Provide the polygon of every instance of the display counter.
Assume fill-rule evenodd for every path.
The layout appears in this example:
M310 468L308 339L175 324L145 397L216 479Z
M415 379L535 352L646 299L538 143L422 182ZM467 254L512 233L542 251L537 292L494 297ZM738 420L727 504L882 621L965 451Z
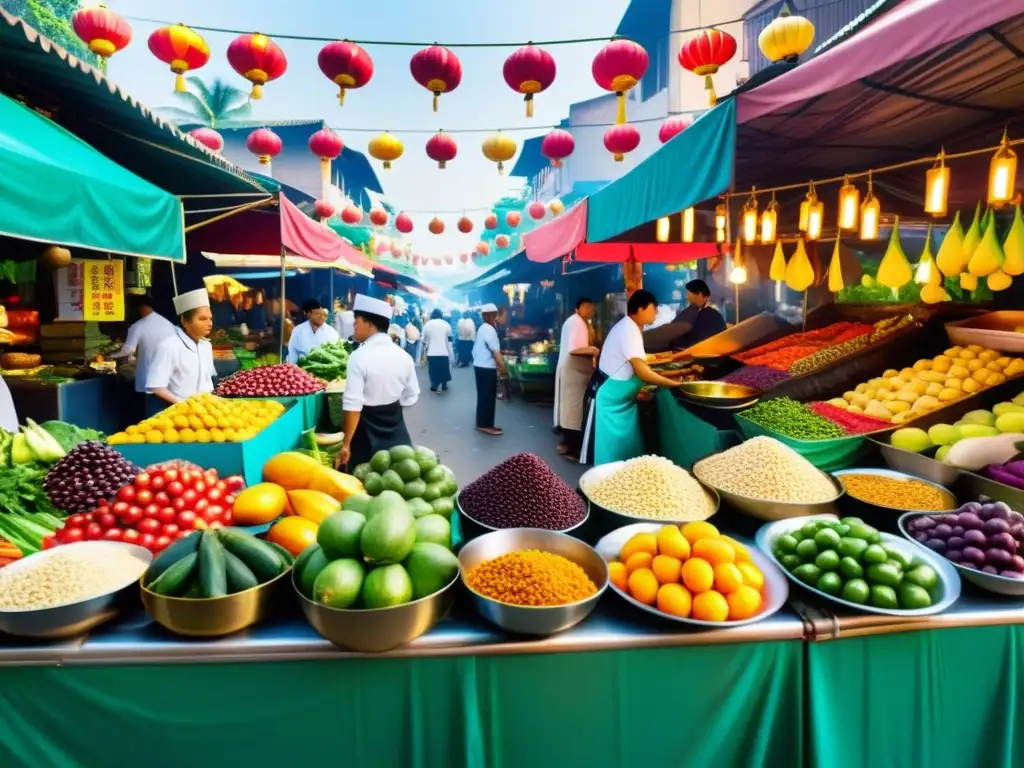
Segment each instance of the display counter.
M57 383L42 381L31 378L7 377L4 380L10 390L19 420L23 423L27 417L39 423L51 420L59 420L111 434L119 431L122 421L126 424L131 423L132 414L125 404L130 402L135 393L133 383L113 374L72 381ZM127 414L128 420L122 419L122 410Z

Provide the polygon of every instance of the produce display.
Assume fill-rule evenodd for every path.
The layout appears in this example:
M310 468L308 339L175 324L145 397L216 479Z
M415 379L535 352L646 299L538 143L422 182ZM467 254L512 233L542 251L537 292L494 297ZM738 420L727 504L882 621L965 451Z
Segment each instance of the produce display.
M54 507L69 513L87 511L94 508L99 500L112 498L121 487L130 483L141 470L116 451L98 442L86 442L78 445L48 471L42 485Z
M664 457L650 455L629 460L611 475L587 492L589 499L605 508L632 517L678 521L705 520L717 511L714 500L688 472Z
M9 611L37 610L72 604L110 593L138 579L146 568L146 564L132 555L128 548L105 549L101 551L88 547L69 547L57 552L49 553L45 556L28 556L17 570L0 569L0 610Z
M761 401L751 408L743 411L743 417L766 428L787 436L805 440L835 439L847 436L843 429L826 418L813 412L805 405L787 397L781 397Z
M292 567L293 559L289 554L245 532L230 527L192 532L177 541L150 564L143 578L144 587L151 592L162 596L201 600L221 598L257 587L276 578Z
M953 508L949 495L930 484L919 480L909 479L905 480L874 474L843 473L840 478L848 495L856 499L875 505L897 510L932 511L944 511Z
M35 462L49 464L59 460L69 451L82 442L102 439L102 433L95 430L80 428L62 421L48 421L40 425L30 419L26 419L26 425L21 427L19 432L13 433L0 429L0 467Z
M451 551L451 531L448 519L436 513L416 517L411 504L395 491L385 490L375 497L353 496L346 500L341 511L331 514L320 524L315 543L302 552L296 565L298 581L304 595L315 602L337 609L379 609L400 605L429 596L451 583L459 572L459 561Z
M340 340L334 343L322 345L313 350L307 355L300 357L297 365L302 369L318 379L329 381L346 378L348 361L351 349L351 345L346 341Z
M157 414L108 437L108 444L242 442L254 437L283 413L286 406L272 400L246 400L221 398L210 393L203 393L173 405Z
M468 587L479 594L505 604L539 607L566 605L583 601L597 593L597 587L578 564L560 555L538 550L525 550L508 553L476 565L465 575L465 582Z
M609 564L609 575L613 586L636 600L671 616L715 622L744 620L757 615L763 604L764 577L742 544L720 533L716 527L704 521L695 521L682 526L666 525L657 533L637 533L624 544L616 560Z
M537 455L522 453L508 459L482 475L463 489L459 496L460 508L474 520L494 528L530 527L561 531L575 527L586 519L586 507L579 495L556 474Z
M324 389L324 383L298 366L288 363L274 365L262 366L236 372L218 383L215 391L216 395L226 397L267 397L300 396L314 393Z
M746 365L721 378L723 382L748 386L766 392L778 384L791 378L787 372L778 370L764 365Z
M723 452L705 458L694 465L693 473L702 482L717 489L754 499L790 503L820 503L829 501L837 497L837 491L829 478L791 448L771 438L760 436L746 441Z
M829 402L812 402L807 407L811 412L828 420L842 429L845 434L851 436L865 434L891 428L890 423L838 407Z
M0 536L12 545L22 555L28 555L43 549L45 540L63 525L62 512L53 506L43 486L49 467L37 462L0 467ZM8 553L9 549L4 546L4 552ZM5 558L12 555L4 554Z
M793 532L777 537L771 544L772 553L782 566L798 580L825 593L859 605L870 605L878 608L912 610L930 607L938 597L939 577L932 567L890 546L883 545L880 533L855 516L838 520L812 520Z
M376 452L369 462L357 466L353 472L354 477L361 480L369 497L377 496L386 491L391 491L399 494L408 501L415 517L431 514L439 514L447 519L451 517L455 504L454 498L458 490L458 483L451 469L441 464L436 453L428 447L403 445Z
M990 503L968 502L955 511L947 514L919 516L910 520L907 527L913 539L961 567L1024 581L1024 557L1017 553L1024 542L1024 516L1001 502Z

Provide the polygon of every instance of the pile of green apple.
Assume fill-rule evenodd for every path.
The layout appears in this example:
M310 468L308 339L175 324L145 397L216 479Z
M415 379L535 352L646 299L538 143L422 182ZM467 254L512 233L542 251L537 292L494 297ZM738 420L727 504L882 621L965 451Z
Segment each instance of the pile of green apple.
M904 428L894 431L889 442L895 447L917 453L924 453L936 447L935 459L943 461L951 446L966 438L993 437L1003 434L1024 433L1024 391L1011 401L998 403L990 410L974 410L967 413L958 421L952 424L935 424L926 431L919 428Z

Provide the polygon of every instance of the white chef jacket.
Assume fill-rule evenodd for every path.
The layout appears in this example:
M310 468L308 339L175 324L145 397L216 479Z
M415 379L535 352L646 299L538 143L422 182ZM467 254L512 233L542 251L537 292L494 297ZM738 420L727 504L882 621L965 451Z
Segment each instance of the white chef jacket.
M307 320L295 327L292 331L288 345L287 363L297 364L300 358L321 345L336 343L339 339L339 333L325 322L319 328L314 331L311 323Z
M500 351L500 342L495 328L487 323L483 323L478 330L473 349L473 367L496 369L497 365L492 353Z
M460 340L472 341L475 340L476 328L474 321L470 318L462 318L458 321L457 328L457 333Z
M562 366L563 362L568 359L572 351L589 346L589 331L587 323L578 313L573 313L562 325L559 347L558 367Z
M387 333L376 332L360 345L350 357L348 364L346 388L343 399L343 411L361 412L364 406L390 405L398 401L402 407L409 407L417 401L420 391L414 363L410 355L392 342Z
M354 312L351 310L344 310L336 314L335 321L335 329L341 339L346 340L350 339L354 332Z
M156 389L166 388L174 395L180 398L187 398L200 393L214 391L213 380L215 372L211 343L205 339L199 340L198 345L178 326L174 334L164 339L159 345L147 373L146 389L150 394Z
M629 361L636 358L646 359L646 353L641 329L627 316L613 326L605 340L599 360L599 369L613 379L627 381L634 376L633 368Z
M8 386L2 377L0 377L0 427L8 432L17 434L19 431L19 426L18 419L12 396Z
M174 335L176 326L157 312L153 311L130 326L123 347L111 357L120 358L134 354L136 359L135 388L137 392L145 393L147 389L147 377L156 355L158 347L163 340Z
M445 320L438 318L429 321L425 324L422 333L426 355L430 357L450 357L450 349L449 345L452 334L451 326Z

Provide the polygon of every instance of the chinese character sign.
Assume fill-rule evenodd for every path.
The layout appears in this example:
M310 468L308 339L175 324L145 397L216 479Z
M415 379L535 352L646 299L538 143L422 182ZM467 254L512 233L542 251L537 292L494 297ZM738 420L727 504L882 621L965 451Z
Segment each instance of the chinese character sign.
M124 284L123 277L123 262L119 260L83 260L83 316L84 321L109 322L123 321L125 317Z

